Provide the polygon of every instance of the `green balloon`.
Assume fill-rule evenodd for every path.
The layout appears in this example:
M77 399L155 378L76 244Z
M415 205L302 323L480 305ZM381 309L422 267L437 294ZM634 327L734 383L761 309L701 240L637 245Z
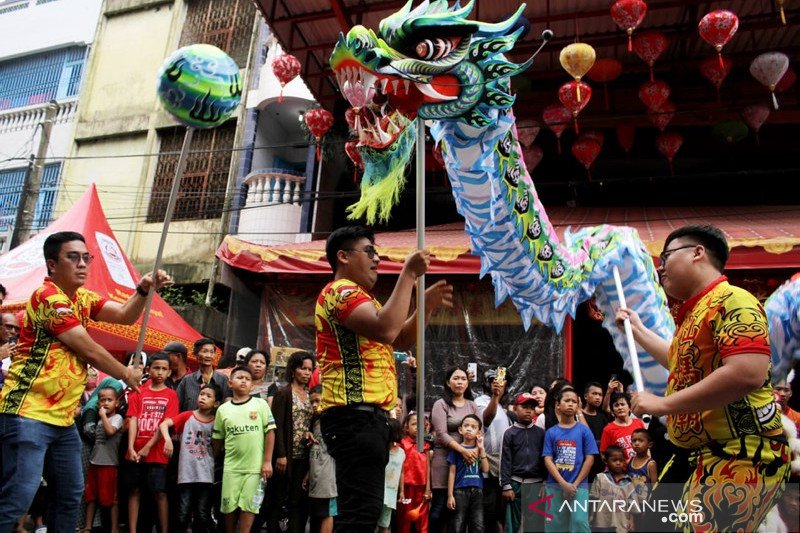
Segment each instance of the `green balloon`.
M206 44L196 44L179 49L166 59L159 72L157 84L157 91L163 105L174 118L188 127L203 129L216 127L226 121L235 110L241 100L242 86L238 66L226 53L216 47Z

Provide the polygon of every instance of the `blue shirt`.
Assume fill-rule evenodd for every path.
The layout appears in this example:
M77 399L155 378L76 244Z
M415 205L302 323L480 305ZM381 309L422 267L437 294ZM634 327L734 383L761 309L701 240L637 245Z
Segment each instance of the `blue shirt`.
M568 483L572 483L577 478L587 455L599 454L594 436L587 426L577 423L572 427L566 428L556 425L547 430L545 435L543 453L543 457L551 457L560 474ZM556 480L548 473L547 483L555 484ZM580 485L588 487L588 483L585 478Z
M448 455L447 462L456 467L456 471L454 489L472 487L483 488L483 480L480 468L481 462L480 458L468 465L461 454L451 450ZM464 446L465 449L475 449L475 446Z

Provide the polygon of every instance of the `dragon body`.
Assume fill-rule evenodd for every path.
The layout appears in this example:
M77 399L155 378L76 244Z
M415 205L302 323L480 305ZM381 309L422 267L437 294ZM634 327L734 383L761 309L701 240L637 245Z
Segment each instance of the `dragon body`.
M560 330L567 315L574 316L578 305L594 296L605 317L603 322L630 371L631 366L624 336L613 322L619 301L612 270L618 267L628 306L638 312L644 324L665 338L670 338L675 328L651 258L634 228L603 225L571 232L568 228L561 240L549 220L522 157L516 131L510 77L528 68L534 59L516 65L504 57L523 32L522 15L524 4L507 20L493 25L466 19L474 4L448 6L447 0L425 1L412 10L411 0L400 11L381 21L378 34L359 25L340 38L330 60L343 93L353 106L364 171L360 201L350 208L352 218L365 216L368 222L387 218L402 189L406 165L410 161L418 116L427 122L435 142L440 144L458 211L463 216L473 252L481 259L481 276L489 274L494 284L496 306L510 297L527 328L534 319ZM640 349L638 356L646 389L663 394L668 373L651 356Z

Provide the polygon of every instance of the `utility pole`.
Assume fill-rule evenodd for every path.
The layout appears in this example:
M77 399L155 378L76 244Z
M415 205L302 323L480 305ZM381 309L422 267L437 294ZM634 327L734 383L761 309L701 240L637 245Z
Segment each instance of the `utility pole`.
M36 155L31 154L21 192L12 235L10 245L12 249L29 239L32 232L36 205L41 185L41 180L44 168L44 161L46 156L54 120L59 107L55 100L51 100L46 107L44 117L41 123L41 134Z

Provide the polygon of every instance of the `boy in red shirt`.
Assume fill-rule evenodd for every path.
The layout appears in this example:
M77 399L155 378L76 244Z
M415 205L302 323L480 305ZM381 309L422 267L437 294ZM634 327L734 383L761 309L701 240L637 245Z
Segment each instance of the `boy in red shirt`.
M166 470L169 459L165 454L163 442L159 442L159 424L165 418L174 418L178 413L178 398L176 392L165 385L165 380L170 374L169 357L166 353L160 352L150 357L150 381L141 387L141 392L129 394L127 415L129 420L128 447L123 478L129 484L130 492L128 506L130 531L136 531L138 519L140 492L142 488L148 488L153 492L157 506L160 531L168 531L168 504L166 490Z

